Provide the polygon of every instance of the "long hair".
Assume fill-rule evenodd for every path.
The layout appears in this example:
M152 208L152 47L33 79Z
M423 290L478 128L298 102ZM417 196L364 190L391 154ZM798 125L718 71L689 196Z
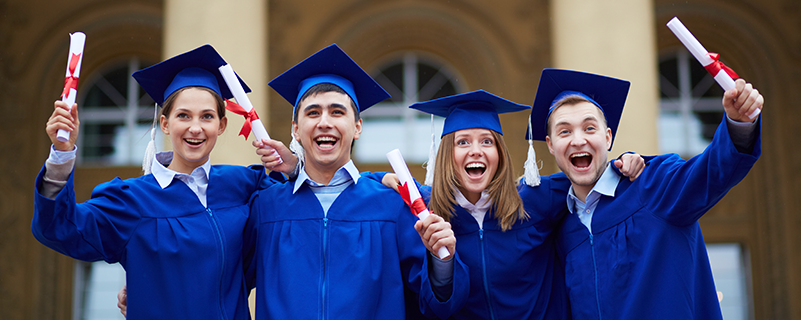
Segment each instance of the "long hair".
M501 134L490 130L496 142L496 146L499 156L498 168L487 187L487 191L492 202L492 211L498 221L502 231L509 230L519 219L523 220L529 218L523 206L522 200L517 192L515 179L511 165L511 159L506 145ZM434 179L429 207L433 213L437 214L449 222L455 214L454 209L456 203L453 189L462 186L457 176L455 163L453 154L455 133L450 133L442 137L436 159Z

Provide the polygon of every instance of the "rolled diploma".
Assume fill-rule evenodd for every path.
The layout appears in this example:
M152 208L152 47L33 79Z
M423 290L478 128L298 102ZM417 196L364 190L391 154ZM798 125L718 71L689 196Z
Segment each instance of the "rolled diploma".
M79 77L82 61L85 42L85 34L81 32L70 33L70 48L67 61L67 66L65 78L72 76L79 79ZM67 95L62 97L62 101L66 103L70 111L76 100L77 91L71 87ZM64 142L68 142L71 132L60 128L57 133L57 140ZM69 66L73 55L79 55L78 62L73 74L70 74Z
M413 202L421 197L420 193L400 152L399 149L395 149L387 153L388 160L399 180L401 185L406 184L408 188L410 201ZM437 253L441 259L447 258L450 254L446 247L440 247ZM424 211L417 214L417 216L420 220L424 220L431 214L426 208Z
M233 70L229 63L220 67L218 67L225 81L237 102L246 112L250 112L253 108L252 104ZM252 123L252 131L256 139L260 141L263 139L271 139L259 118L255 120Z
M708 52L703 46L681 22L676 16L667 23L667 27L675 34L680 41L696 59L700 63L705 67L714 62L714 60L708 56ZM714 78L719 85L725 90L735 89L735 82L724 70L720 70L717 75L714 75ZM756 109L755 111L748 115L750 119L753 119L761 113L760 109Z

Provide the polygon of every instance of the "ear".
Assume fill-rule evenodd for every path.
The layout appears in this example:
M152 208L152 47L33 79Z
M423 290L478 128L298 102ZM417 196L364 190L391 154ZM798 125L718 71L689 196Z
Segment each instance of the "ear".
M607 150L611 149L612 141L612 133L610 128L607 128L606 130L606 134Z
M166 117L167 116L161 115L159 121L161 130L165 135L169 135L168 121Z
M228 118L224 116L220 119L220 123L218 133L218 135L222 135L227 127L227 122Z
M356 128L354 135L354 140L358 140L362 131L362 127L363 121L364 120L360 119L355 123L355 130Z
M298 124L294 121L292 121L292 130L293 136L296 141L300 142L300 137L298 133Z
M546 136L545 141L548 147L549 151L552 155L555 155L554 150L552 144L552 142L549 136Z

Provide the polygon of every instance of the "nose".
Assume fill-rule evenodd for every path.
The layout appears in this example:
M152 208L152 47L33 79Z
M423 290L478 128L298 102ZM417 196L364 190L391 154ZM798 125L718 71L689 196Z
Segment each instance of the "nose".
M583 132L579 131L580 132L575 133L570 142L571 146L582 146L586 144L587 142L585 134Z
M468 152L468 156L473 157L481 157L483 154L483 149L482 149L480 144L478 143L472 143Z
M202 129L199 120L193 120L190 125L189 130L190 134L194 135L198 135L201 133Z
M330 117L327 113L323 113L320 117L318 122L317 125L320 128L330 128L331 126Z

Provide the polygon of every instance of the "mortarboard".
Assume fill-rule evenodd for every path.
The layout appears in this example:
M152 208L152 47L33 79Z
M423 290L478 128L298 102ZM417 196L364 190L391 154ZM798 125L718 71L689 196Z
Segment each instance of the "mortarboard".
M531 116L531 136L526 138L537 140L544 140L547 135L546 129L547 121L553 110L554 104L563 98L570 95L577 95L586 99L600 108L606 119L608 128L610 128L614 139L630 86L629 81L609 77L601 75L563 69L544 69L541 76L536 96L533 104Z
M181 54L144 69L137 71L132 75L147 93L161 106L169 95L182 88L192 86L206 87L216 92L225 100L234 97L227 86L219 86L224 80L218 68L226 64L224 60L211 45L207 44L190 51ZM250 92L250 88L237 76L246 92Z
M302 95L313 86L322 83L331 83L343 89L355 103L360 112L365 110L371 106L390 97L388 93L341 49L336 44L332 44L305 59L269 82L269 85L296 108Z
M525 110L532 108L527 105L518 104L483 90L479 90L471 92L449 96L428 101L416 103L409 107L420 111L446 118L444 123L442 136L460 130L465 129L480 128L492 130L497 132L503 134L500 123L498 114Z

